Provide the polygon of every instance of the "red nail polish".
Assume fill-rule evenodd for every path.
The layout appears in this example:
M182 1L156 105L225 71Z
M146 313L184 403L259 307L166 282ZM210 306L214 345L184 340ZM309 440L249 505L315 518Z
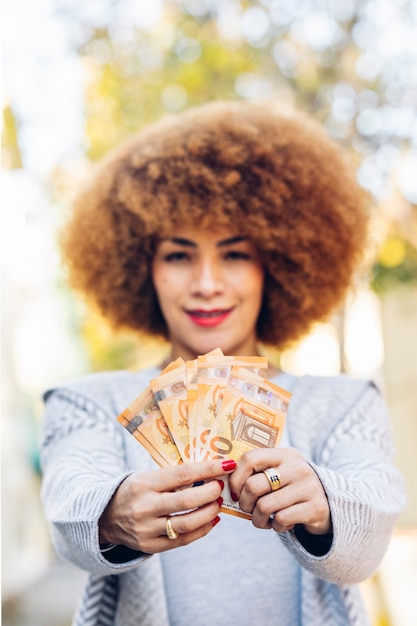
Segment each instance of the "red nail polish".
M238 497L234 492L231 492L231 497L234 502L237 502L239 498Z
M226 460L222 462L222 469L226 472L231 471L235 469L237 465L235 461L233 460Z
M216 516L212 521L212 525L213 527L217 525L220 521L220 517L218 516Z
M223 504L224 499L220 496L216 501L220 506Z
M220 486L222 491L223 491L224 487L224 482L222 480L218 480L218 482Z

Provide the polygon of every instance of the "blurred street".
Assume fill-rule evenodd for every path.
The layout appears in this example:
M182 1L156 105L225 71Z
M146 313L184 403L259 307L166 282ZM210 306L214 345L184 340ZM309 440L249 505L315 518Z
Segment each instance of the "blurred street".
M83 586L85 574L76 568L57 560L47 570L33 585L29 587L23 595L9 600L3 605L2 620L2 626L70 626L75 607Z

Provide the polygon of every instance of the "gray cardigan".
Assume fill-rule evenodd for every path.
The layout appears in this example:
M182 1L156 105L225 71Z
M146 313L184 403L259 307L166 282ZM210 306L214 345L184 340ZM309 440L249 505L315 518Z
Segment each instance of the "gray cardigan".
M336 626L368 624L356 584L372 575L378 566L387 546L399 513L405 505L403 480L392 464L392 442L388 415L380 393L372 382L340 376L332 378L306 376L299 378L285 374L274 381L293 392L286 426L290 443L302 453L319 476L329 501L333 526L333 540L330 550L322 556L314 556L303 547L293 531L280 534L280 539L301 566L300 595L300 623L304 626ZM146 470L156 467L146 452L138 454L139 443L114 419L159 371L154 368L135 373L123 371L89 375L47 392L42 449L43 484L42 497L54 544L60 555L91 574L74 623L78 626L116 625L115 608L120 593L131 603L132 620L118 626L144 625L163 626L169 623L160 558L132 552L123 563L111 564L99 551L98 520L119 483L134 470ZM136 590L134 594L123 593L123 588Z

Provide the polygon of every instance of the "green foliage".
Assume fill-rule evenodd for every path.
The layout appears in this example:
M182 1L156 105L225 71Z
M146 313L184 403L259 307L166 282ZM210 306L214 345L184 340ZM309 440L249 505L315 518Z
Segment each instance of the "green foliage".
M417 285L417 249L408 241L400 235L389 235L380 248L377 258L372 267L371 286L377 294L382 294L400 285Z
M194 20L182 18L179 24L172 24L172 40L167 44L164 40L164 33L137 33L137 40L128 52L122 48L114 46L109 31L101 31L99 38L85 46L83 51L90 79L87 85L85 115L88 144L88 156L92 159L98 159L122 139L141 127L168 112L174 112L186 107L201 104L211 99L236 98L235 83L236 77L245 72L255 72L258 66L257 52L244 43L240 44L237 50L230 50L221 45L216 36L214 23L208 21L199 26ZM104 45L110 56L105 62L101 62L99 53L94 54L94 50L102 51Z
M332 135L349 149L359 168L359 181L378 199L388 193L397 198L403 193L391 172L389 160L397 153L397 165L412 145L412 124L405 133L404 121L409 113L408 103L412 101L415 66L409 46L392 53L380 43L388 35L380 20L373 19L378 0L347 3L343 0L322 3L299 0L214 2L209 0L164 0L160 16L149 26L126 17L125 9L135 2L103 0L98 18L83 9L84 3L60 0L57 5L75 38L77 49L86 70L84 101L85 123L85 153L90 160L98 159L131 133L165 114L216 99L269 98L296 104L322 121ZM399 261L385 252L391 241L387 239L372 267L372 287L379 293L399 283L417 283L417 263L414 244L403 242L404 253ZM124 363L132 364L136 357L133 341L124 338L114 339L87 329L86 336L94 368L118 367ZM390 5L389 32L405 33L412 20L409 3L401 2ZM392 206L385 217L383 208L377 208L382 220L392 220ZM405 197L400 201L411 204L415 200Z

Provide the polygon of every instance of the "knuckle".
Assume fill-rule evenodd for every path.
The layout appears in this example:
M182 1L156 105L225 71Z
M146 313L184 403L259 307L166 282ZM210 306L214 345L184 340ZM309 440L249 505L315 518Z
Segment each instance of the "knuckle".
M144 503L138 504L140 503L135 503L131 509L131 517L133 521L137 524L148 517L150 517L152 512L152 508Z
M256 496L257 494L256 486L255 481L250 478L246 481L244 488L244 492L251 497Z
M288 522L287 517L285 510L280 510L275 513L274 520L277 525L282 528L284 528Z
M129 485L129 489L130 489L133 496L136 497L140 495L145 491L149 490L149 482L147 479L147 474L137 474L133 475ZM127 483L127 479L125 482Z
M239 502L239 505L242 511L246 513L252 513L253 509L249 504L245 504L244 502Z
M257 503L257 507L262 516L270 514L271 508L266 498L260 498Z
M179 536L177 540L179 546L185 546L190 544L195 541L195 540L204 536L207 534L208 530L204 529L205 530L202 529L197 536L193 533L189 532L186 534L179 534Z
M316 506L316 510L317 516L322 517L323 517L328 514L328 506L327 501L323 500L325 499L321 499L317 501Z
M209 533L212 529L212 524L209 524L204 527L203 527L201 535L203 537L209 534Z
M241 463L243 462L247 465L251 467L253 467L256 459L257 454L257 450L249 450L244 453L239 461L239 465L243 464Z
M176 532L182 535L182 534L190 532L192 529L191 525L189 521L185 516L183 517L177 516L177 520L178 519Z
M192 471L189 465L185 463L183 465L179 466L178 471L178 481L181 486L185 486L189 484L193 481L192 476Z
M218 481L216 480L212 480L205 484L204 488L207 494L207 498L214 500L215 499L219 496L222 490L220 485Z
M311 480L311 482L315 483L315 475L312 474L313 471L309 465L304 461L300 461L299 464L300 470L299 470L302 476L307 478Z
M192 497L193 493L190 494L186 491L180 491L182 492L178 492L178 501L179 509L182 510L186 510L190 508L193 508Z
M180 534L176 541L178 546L183 546L188 545L192 541L190 537L187 535L182 535Z

